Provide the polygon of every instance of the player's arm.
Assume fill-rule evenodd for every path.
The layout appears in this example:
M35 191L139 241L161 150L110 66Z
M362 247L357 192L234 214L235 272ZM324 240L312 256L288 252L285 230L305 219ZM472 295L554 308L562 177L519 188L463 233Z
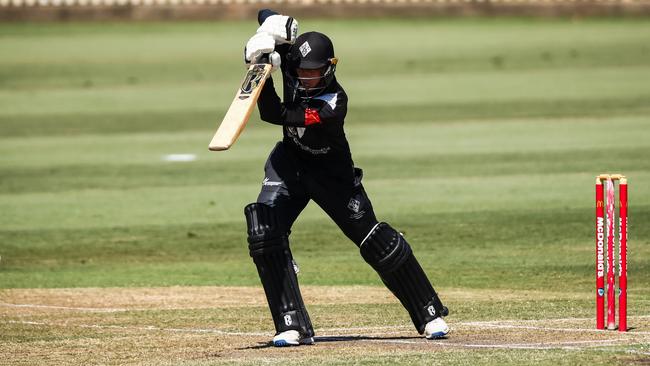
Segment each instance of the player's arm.
M260 118L264 121L274 124L287 126L302 127L307 127L330 123L342 123L347 112L347 96L341 92L334 94L329 94L322 97L325 99L313 98L309 105L305 102L298 102L282 103L274 88L272 79L269 77L262 90L258 102L258 108L260 112Z

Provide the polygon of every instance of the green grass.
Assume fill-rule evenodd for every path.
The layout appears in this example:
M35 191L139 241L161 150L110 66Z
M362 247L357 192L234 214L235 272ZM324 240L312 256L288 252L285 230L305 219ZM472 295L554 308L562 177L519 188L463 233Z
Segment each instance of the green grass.
M456 21L304 22L302 30L320 29L332 35L340 58L339 79L351 95L347 129L356 163L366 170L365 183L379 216L406 231L428 270L442 273L434 278L442 286L526 286L526 275L549 270L565 275L550 278L566 287L588 284L592 246L593 174L616 170L630 175L632 275L643 276L650 231L642 225L650 216L650 197L647 182L650 175L650 38L646 21L526 21L514 19ZM238 52L253 26L247 23L190 24L96 24L2 25L0 72L0 209L1 287L126 286L132 284L256 284L246 251L242 207L257 196L264 158L279 135L278 128L261 123L255 115L235 149L225 153L208 153L205 145L229 101L242 70ZM373 282L354 249L320 211L310 206L293 230L297 257L304 257L307 284ZM160 159L165 153L197 153L197 162L169 164ZM478 281L458 274L469 266L486 278L499 277L499 281ZM567 259L566 248L579 251ZM401 52L389 52L399 43ZM332 272L331 267L352 269Z
M650 76L650 23L645 20L573 20L472 19L444 20L302 21L301 31L318 29L332 36L340 63L336 74L351 98L346 130L356 164L365 170L364 182L379 217L404 232L437 288L537 290L588 293L593 290L594 234L594 176L602 172L625 172L630 181L630 312L639 316L650 311ZM243 207L257 198L265 157L281 135L279 128L261 123L256 112L234 149L221 153L207 152L207 145L243 74L240 50L256 26L251 22L218 23L76 24L0 24L0 288L207 285L260 285L247 251ZM314 204L310 205L293 228L292 241L304 285L381 284L355 248ZM519 364L524 359L556 364L593 363L603 355L596 353L521 352L475 351L470 358L480 363ZM502 318L534 318L534 305L493 303L491 307ZM199 159L189 163L165 163L163 154L194 153ZM460 305L459 319L485 319L490 315ZM589 316L592 304L588 299L573 304L579 316ZM423 362L421 354L410 354L401 361L406 364ZM380 360L364 359L358 362L374 364Z

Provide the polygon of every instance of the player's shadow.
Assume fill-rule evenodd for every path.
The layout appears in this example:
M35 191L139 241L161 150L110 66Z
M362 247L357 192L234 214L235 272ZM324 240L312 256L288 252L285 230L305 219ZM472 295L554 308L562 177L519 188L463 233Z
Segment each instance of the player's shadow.
M314 337L315 343L322 342L347 342L354 341L375 340L379 341L384 340L401 340L422 339L422 337L414 336L393 336L389 337L357 336L320 336Z
M318 336L314 338L315 344L321 343L332 342L347 342L370 341L389 341L402 340L423 339L422 337L414 336L401 336L383 337L361 336ZM258 343L258 345L239 348L237 350L260 349L273 347L273 343L271 342Z

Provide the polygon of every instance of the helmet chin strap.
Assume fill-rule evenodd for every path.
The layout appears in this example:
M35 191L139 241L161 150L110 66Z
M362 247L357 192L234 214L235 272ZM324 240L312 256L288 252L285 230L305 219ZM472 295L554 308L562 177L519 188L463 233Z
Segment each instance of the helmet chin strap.
M307 88L300 86L296 89L301 93L300 98L304 100L312 99L313 98L318 96L323 93L327 86L323 86L311 88Z
M334 57L334 58L329 59L330 64L327 67L325 71L321 76L315 77L296 77L294 89L294 101L296 91L300 91L304 96L299 96L303 99L310 99L315 97L321 94L330 84L333 79L338 59ZM305 81L315 80L318 79L319 83L314 87L305 87L302 82Z
M298 88L299 90L307 93L315 91L324 89L326 88L325 81L325 76L321 76L317 77L299 77L297 78L299 82ZM317 82L314 87L308 87L304 84L314 80L318 80L318 84Z

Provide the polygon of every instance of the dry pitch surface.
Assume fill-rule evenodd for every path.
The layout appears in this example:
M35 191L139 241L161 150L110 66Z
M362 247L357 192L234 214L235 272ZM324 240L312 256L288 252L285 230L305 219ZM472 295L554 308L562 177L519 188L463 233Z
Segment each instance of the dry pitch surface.
M275 361L305 363L357 363L363 360L370 364L397 357L410 357L416 364L418 359L456 359L461 354L468 355L495 352L558 352L561 361L562 353L599 352L611 356L614 363L632 363L647 364L650 360L650 316L635 316L630 319L632 330L626 333L593 330L593 319L569 318L525 320L455 321L453 316L448 317L453 332L447 339L428 341L418 336L388 291L380 287L327 287L311 286L303 289L317 332L316 345L287 349L269 347L268 342L273 334L262 290L249 287L88 288L62 289L13 289L0 291L0 328L4 341L0 344L1 364L172 364L271 363ZM519 293L475 290L469 291L445 291L445 296L455 302L473 302L479 306L482 302L505 299L538 301L559 296L541 292ZM525 359L534 363L534 356L529 355ZM567 299L581 295L565 295Z

